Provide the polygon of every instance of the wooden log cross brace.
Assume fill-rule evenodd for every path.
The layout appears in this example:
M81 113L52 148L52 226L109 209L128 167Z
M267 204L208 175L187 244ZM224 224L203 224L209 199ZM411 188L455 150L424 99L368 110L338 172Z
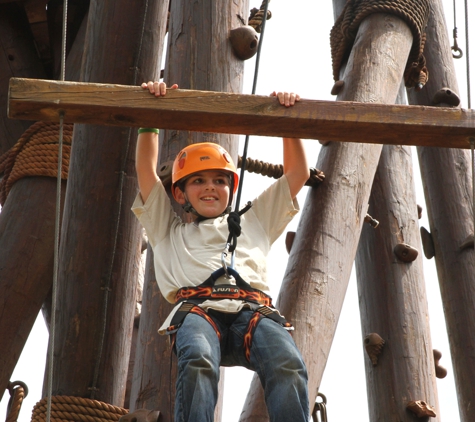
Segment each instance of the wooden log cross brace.
M293 107L283 107L273 98L267 96L247 95L195 90L168 90L166 97L157 99L139 87L118 85L12 78L10 82L8 116L11 118L29 120L59 121L59 113L64 112L64 122L135 127L155 127L167 129L236 134L283 137L366 143L444 147L453 148L470 148L470 141L475 141L475 111L456 108L450 108L333 101L324 101L303 99Z

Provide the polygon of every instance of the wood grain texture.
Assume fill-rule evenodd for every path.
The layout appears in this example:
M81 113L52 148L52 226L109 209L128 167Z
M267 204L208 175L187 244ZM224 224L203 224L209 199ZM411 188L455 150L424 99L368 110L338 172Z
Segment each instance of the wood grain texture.
M8 113L10 118L58 121L58 112L63 111L67 122L122 126L151 127L207 132L295 137L364 143L470 148L469 137L475 138L475 110L382 104L377 100L372 102L301 100L295 107L282 108L274 98L218 92L190 90L169 90L166 97L156 98L138 87L108 84L93 84L12 78L10 82L9 105Z
M473 406L473 393L475 389L475 338L473 334L475 327L475 253L473 248L459 249L463 242L473 231L473 201L471 161L470 151L421 147L417 149L430 227L435 249L435 260L449 341L461 422L470 422L475 420L475 406ZM431 8L431 16L427 30L427 41L424 53L431 76L425 90L420 92L408 91L408 98L411 104L418 105L429 104L434 94L443 87L448 87L455 92L459 92L448 34L443 13L443 7L440 0L433 0ZM434 343L435 348L440 347Z

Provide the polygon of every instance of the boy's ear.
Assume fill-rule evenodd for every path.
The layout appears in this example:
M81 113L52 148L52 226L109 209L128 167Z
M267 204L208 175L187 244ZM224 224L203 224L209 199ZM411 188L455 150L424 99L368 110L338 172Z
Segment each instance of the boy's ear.
M175 186L174 196L176 201L179 203L177 204L184 205L186 202L186 198L185 200L184 192L177 186Z

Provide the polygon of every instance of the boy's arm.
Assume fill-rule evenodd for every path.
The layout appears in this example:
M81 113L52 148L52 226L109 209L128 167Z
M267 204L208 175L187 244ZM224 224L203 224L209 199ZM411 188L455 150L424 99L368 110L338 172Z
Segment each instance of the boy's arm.
M159 179L156 171L158 162L158 154L159 150L158 139L158 133L146 132L138 135L136 150L136 169L140 193L143 201L145 203L152 189L158 180ZM163 82L148 82L141 85L142 89L148 89L150 93L158 97L166 95L166 84ZM178 87L175 83L171 88L176 88Z
M310 176L310 173L305 151L301 139L287 138L283 138L283 169L288 181L292 199L296 199L295 198ZM300 96L294 93L280 92L276 93L275 90L270 96L276 96L280 103L281 104L287 107L292 106L300 100Z

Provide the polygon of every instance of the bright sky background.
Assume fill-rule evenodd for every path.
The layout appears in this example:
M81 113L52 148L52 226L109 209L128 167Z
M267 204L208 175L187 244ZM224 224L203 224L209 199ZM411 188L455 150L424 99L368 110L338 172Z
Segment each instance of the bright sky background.
M327 100L335 99L330 94L333 84L329 43L329 34L334 20L331 1L294 0L290 2L273 0L269 7L273 14L272 20L267 21L256 94L267 95L274 90L285 90L297 92L304 98ZM361 332L355 274L351 278L342 312L320 389L327 397L328 420L340 422L351 418L360 421L368 421L364 367L363 336ZM441 418L446 421L460 422L444 319L437 280L434 260L427 260L422 253L429 307L433 348L439 349L443 355L441 362L449 371L447 378L437 381ZM32 408L41 397L48 334L40 314L11 380L21 380L28 385L30 392L24 402L19 422L30 422ZM226 369L223 422L237 422L246 396L252 373L242 368ZM282 163L281 141L277 139L251 137L248 157L274 163ZM277 297L281 281L284 274L288 256L284 244L285 232L283 237L276 242L269 258L270 273L269 280L273 281L273 298ZM246 173L242 202L252 199L272 181L266 178ZM455 61L463 108L467 108L466 85L466 63L465 58ZM458 43L465 54L464 5L462 0L456 0L457 10ZM425 208L420 224L429 229L424 198L417 165L417 155L414 151L417 203ZM244 93L251 93L255 58L246 62ZM443 0L450 39L452 44L453 14L453 0ZM310 166L316 165L320 143L308 140L306 145ZM5 415L10 393L5 392L0 408L0 415ZM305 187L299 196L299 203L303 206L307 192ZM298 223L298 215L286 230L295 231ZM250 7L260 7L261 1L251 0ZM475 18L475 8L469 11L473 22ZM472 53L475 41L471 40ZM472 79L475 74L472 66Z

